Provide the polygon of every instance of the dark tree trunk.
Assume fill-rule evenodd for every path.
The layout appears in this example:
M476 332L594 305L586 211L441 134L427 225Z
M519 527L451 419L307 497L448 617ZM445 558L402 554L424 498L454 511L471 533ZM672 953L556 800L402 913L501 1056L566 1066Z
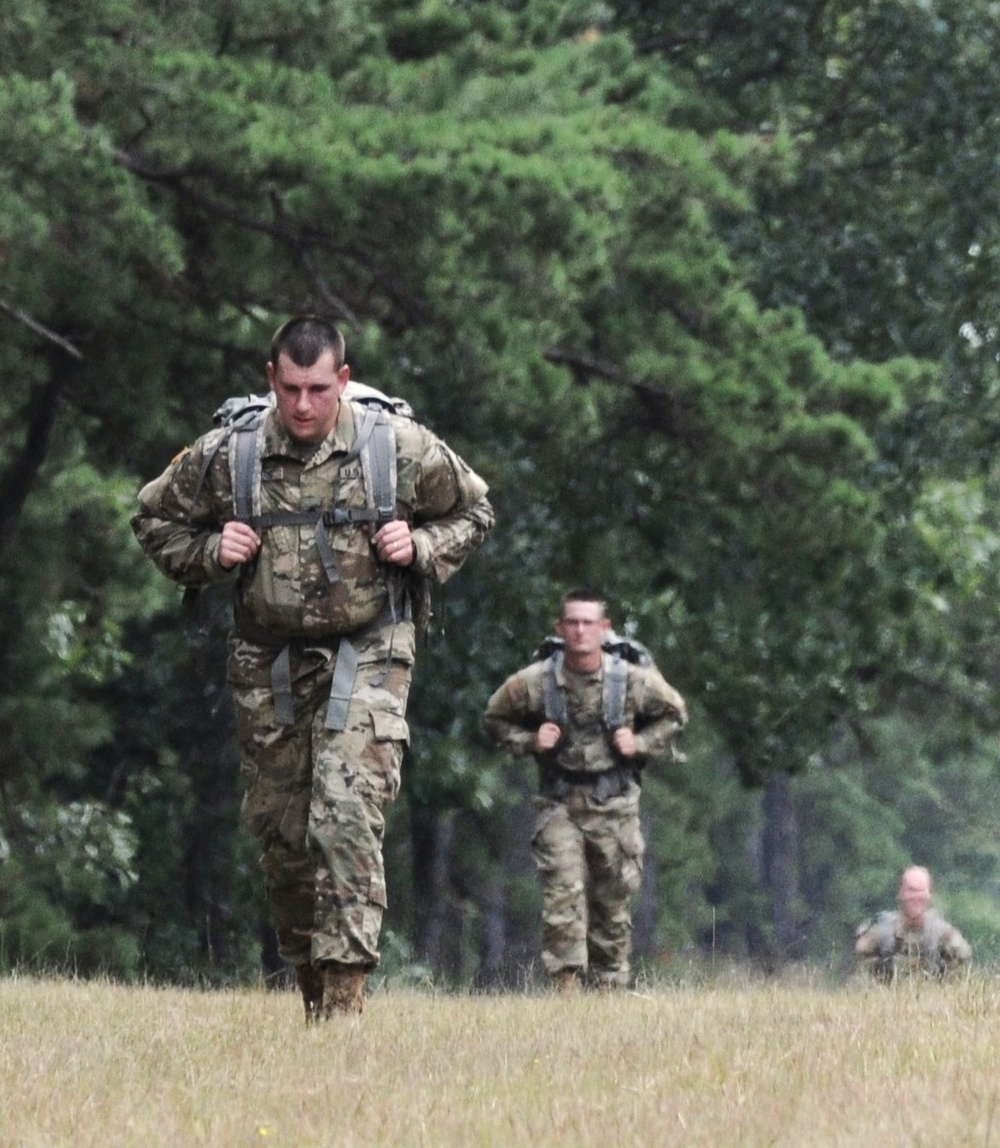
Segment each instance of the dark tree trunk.
M446 965L445 939L450 931L448 906L450 899L447 876L448 857L453 830L453 815L413 801L411 808L412 875L414 894L414 947L417 958L437 971Z
M798 838L797 823L791 788L791 777L786 773L776 773L770 777L764 788L762 803L764 825L762 845L763 879L770 901L776 951L772 954L777 962L801 958L803 941L799 917L798 854Z
M4 551L11 541L23 508L37 474L45 460L60 402L62 374L54 368L48 382L37 390L30 403L28 426L22 446L0 477L0 554Z
M505 875L499 867L493 865L480 901L481 923L479 962L476 983L482 988L497 988L503 983L507 949Z
M645 859L642 881L633 908L632 958L633 964L655 957L654 947L657 915L657 883L658 875L656 862L651 850L647 849ZM643 832L648 843L650 834L645 826Z

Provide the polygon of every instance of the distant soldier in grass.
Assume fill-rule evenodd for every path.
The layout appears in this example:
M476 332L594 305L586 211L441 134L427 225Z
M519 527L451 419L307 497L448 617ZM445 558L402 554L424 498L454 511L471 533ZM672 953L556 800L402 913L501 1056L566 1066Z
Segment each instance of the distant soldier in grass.
M484 725L490 738L518 755L533 754L539 766L540 782L532 850L543 888L542 962L560 991L574 988L585 979L597 987L618 987L628 983L632 898L640 886L644 849L639 815L641 768L667 750L688 719L684 700L663 678L644 648L613 636L601 596L585 588L565 594L555 628L557 639L543 657L510 677L489 700Z
M167 576L190 587L225 581L233 587L234 617L228 672L236 709L244 784L243 815L259 846L282 959L295 967L308 1021L362 1011L365 975L379 963L378 943L386 897L383 857L384 809L397 795L408 728L405 716L415 652L415 627L428 581L443 582L456 572L494 524L485 484L446 444L407 415L370 406L351 380L340 330L319 316L298 316L283 324L273 338L266 373L274 400L249 421L233 422L203 436L140 492L133 528L144 551Z
M932 898L932 883L929 871L921 866L910 866L903 872L897 896L898 910L880 912L877 917L861 925L856 934L855 953L874 976L887 981L914 974L940 976L968 962L971 958L971 947L961 933L930 905Z

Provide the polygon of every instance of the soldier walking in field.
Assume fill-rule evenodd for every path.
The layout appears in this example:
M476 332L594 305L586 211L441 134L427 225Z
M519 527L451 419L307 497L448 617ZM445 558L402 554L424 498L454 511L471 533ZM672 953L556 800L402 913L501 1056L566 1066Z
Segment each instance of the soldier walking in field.
M961 933L930 905L932 898L932 883L929 871L921 866L909 866L902 874L897 896L898 910L880 912L875 919L862 924L856 932L855 953L873 976L888 981L911 975L941 976L971 960L971 948Z
M243 816L262 849L262 863L281 956L295 967L308 1021L362 1009L364 977L379 961L378 943L386 897L382 850L385 806L396 797L408 731L405 715L415 651L415 619L427 581L445 582L493 527L486 485L445 443L407 416L355 398L341 332L320 317L302 316L289 320L274 335L266 370L272 402L254 416L206 433L141 491L132 525L141 546L165 575L189 587L229 580L235 597L228 676L234 694L244 787Z
M547 655L511 676L489 699L484 721L489 737L518 755L533 754L539 766L540 792L535 799L536 825L532 850L543 888L542 965L560 990L573 989L584 980L597 987L618 987L628 984L632 899L640 884L645 847L639 817L641 770L648 762L667 751L687 720L685 701L664 679L642 646L613 636L601 596L583 588L564 595L555 629L558 640L547 645Z

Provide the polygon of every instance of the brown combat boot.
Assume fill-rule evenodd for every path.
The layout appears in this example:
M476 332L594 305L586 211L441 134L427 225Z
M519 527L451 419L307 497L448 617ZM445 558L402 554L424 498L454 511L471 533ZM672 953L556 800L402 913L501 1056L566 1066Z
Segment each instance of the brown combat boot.
M322 1008L324 984L322 974L319 969L308 963L296 965L295 970L296 980L303 999L306 1025L311 1024L320 1018Z
M577 969L572 968L565 968L554 973L552 979L556 990L559 995L572 995L578 992L581 986L580 976Z
M320 964L323 981L322 1016L326 1020L340 1014L361 1014L363 1010L363 998L365 978L365 970L359 966L343 965L338 962L328 961Z

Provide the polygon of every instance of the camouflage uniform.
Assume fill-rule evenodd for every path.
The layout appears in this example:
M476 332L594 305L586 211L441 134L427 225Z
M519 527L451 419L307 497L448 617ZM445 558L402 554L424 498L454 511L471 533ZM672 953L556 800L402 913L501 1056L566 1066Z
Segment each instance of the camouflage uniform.
M494 521L484 482L444 443L415 422L394 415L397 515L410 523L416 558L408 569L380 566L366 529L356 524L324 528L337 563L332 582L319 555L313 526L277 525L261 530L262 544L256 559L238 571L225 570L217 561L221 527L233 517L232 456L226 444L211 454L228 430L215 430L202 437L141 491L133 528L143 549L167 576L190 587L230 578L235 595L228 675L234 696L244 784L243 816L263 850L262 863L283 959L298 966L326 961L368 969L378 964L378 940L386 899L382 852L385 807L399 792L401 759L409 737L405 714L415 649L414 624L405 606L423 578L443 583L481 542ZM361 411L345 398L335 427L319 446L294 442L271 411L264 428L260 465L261 512L323 510L332 506L364 508L370 502L359 460L349 457ZM328 729L325 719L341 636L349 635L359 661L343 730ZM283 656L292 713L276 713L275 667Z
M856 933L856 950L873 976L888 981L911 976L941 976L971 960L971 947L959 931L932 908L927 908L920 926L911 925L900 910L880 912L875 919L861 924Z
M558 745L546 754L535 754L533 747L536 731L546 719L543 686L544 662L537 662L511 676L489 700L484 725L490 738L519 755L534 754L540 771L540 793L534 800L537 821L531 848L543 887L542 962L551 977L567 971L586 973L596 984L623 985L628 981L631 928L630 900L640 886L645 846L639 819L640 769L651 759L666 752L674 735L687 723L685 703L654 666L628 665L624 722L636 732L636 755L627 759L617 753L603 719L602 682L610 661L605 653L601 669L589 674L574 673L561 664L556 670L556 686L565 693L567 719Z

